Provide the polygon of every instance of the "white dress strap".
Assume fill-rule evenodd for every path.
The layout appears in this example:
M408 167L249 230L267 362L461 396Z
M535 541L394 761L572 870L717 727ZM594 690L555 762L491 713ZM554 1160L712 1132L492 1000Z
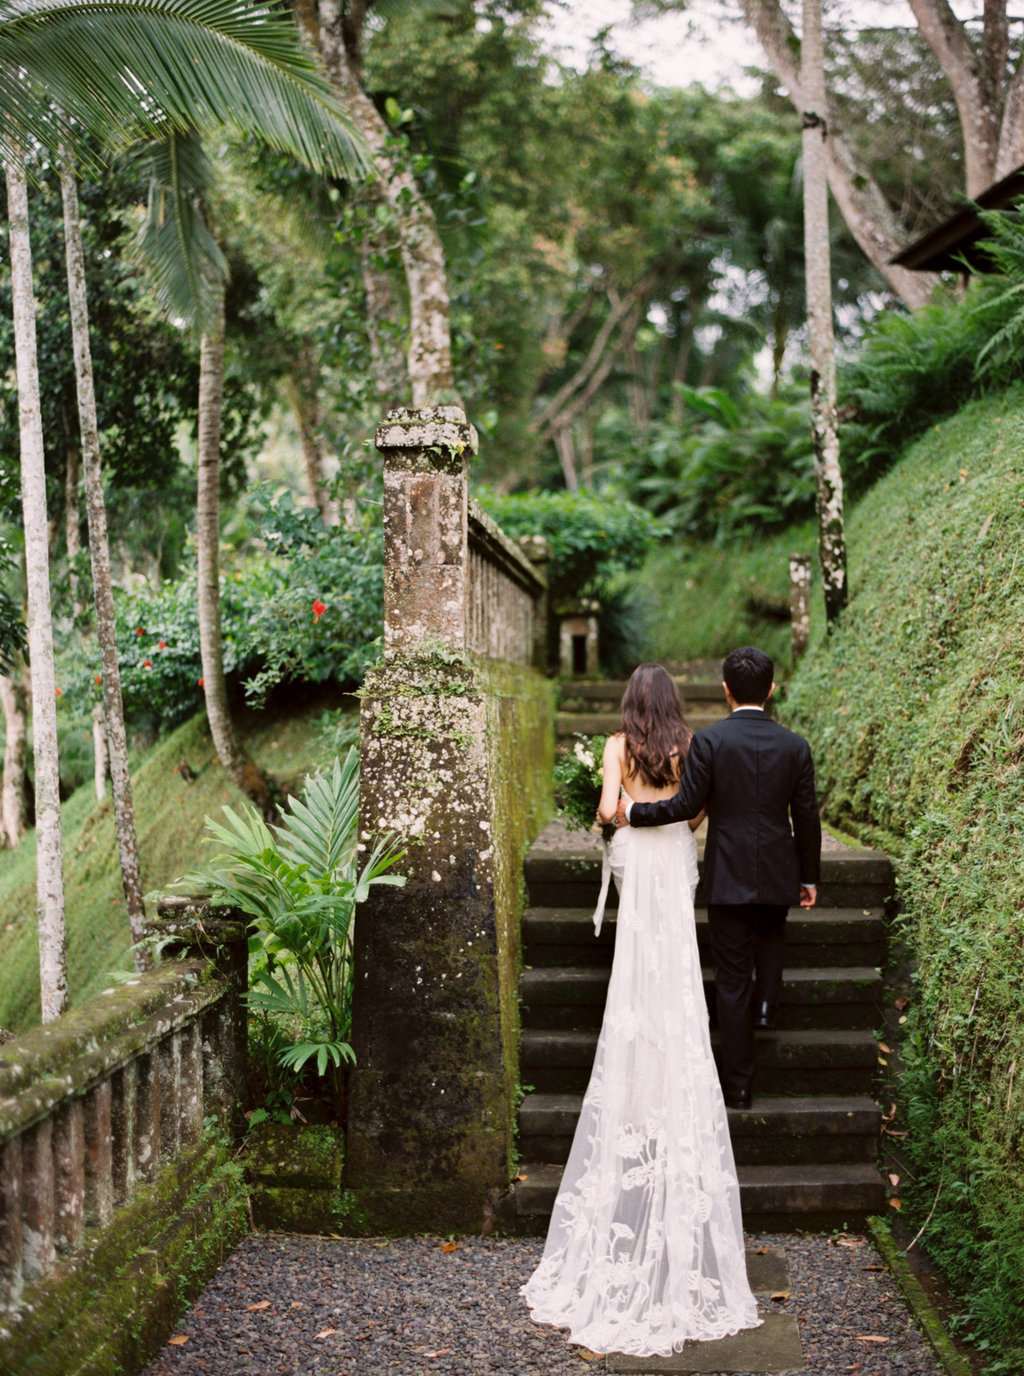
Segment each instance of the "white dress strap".
M596 937L600 935L608 892L612 875L611 850L611 842L602 839L602 869L601 886L597 904L593 916L594 932Z

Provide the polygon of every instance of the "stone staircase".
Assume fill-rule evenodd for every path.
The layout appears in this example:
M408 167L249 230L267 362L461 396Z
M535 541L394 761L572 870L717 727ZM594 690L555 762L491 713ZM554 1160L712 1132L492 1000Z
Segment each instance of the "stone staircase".
M883 907L892 887L889 861L877 852L826 850L817 908L792 912L788 922L786 973L780 999L779 1031L758 1034L753 1107L728 1113L740 1181L747 1229L829 1228L858 1223L886 1206L885 1185L876 1165L881 1113L872 1096L879 1056L874 1030L880 1022ZM520 1171L515 1188L516 1223L524 1231L544 1231L571 1141L596 1047L614 946L616 898L613 885L601 938L594 938L591 916L601 880L599 850L553 849L537 845L524 865L529 902L523 924L521 1082L528 1087L519 1114ZM566 713L565 735L615 730L619 719L606 705L621 696L621 685L572 684L566 691L587 710ZM719 715L720 685L684 683L688 719L696 726ZM706 915L697 889L697 929L707 988L711 982Z

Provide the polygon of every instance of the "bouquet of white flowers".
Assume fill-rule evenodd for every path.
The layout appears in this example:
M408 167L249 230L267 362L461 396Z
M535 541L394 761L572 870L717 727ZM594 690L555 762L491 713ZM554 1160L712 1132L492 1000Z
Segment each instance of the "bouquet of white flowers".
M570 828L600 830L607 841L615 830L613 822L600 827L595 818L602 787L602 761L606 738L602 736L590 738L577 733L572 749L562 754L556 763L554 774L556 805L560 815Z

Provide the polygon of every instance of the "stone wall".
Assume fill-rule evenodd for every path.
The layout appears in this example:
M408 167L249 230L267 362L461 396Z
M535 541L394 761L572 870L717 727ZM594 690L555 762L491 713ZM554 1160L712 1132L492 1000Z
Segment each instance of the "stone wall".
M385 460L385 657L366 677L362 712L360 826L364 845L380 832L397 831L405 843L405 889L378 889L359 910L355 928L354 1047L358 1058L352 1081L346 1169L352 1216L374 1231L484 1229L510 1177L517 1082L519 943L522 853L548 812L554 736L552 686L530 666L538 640L534 620L544 596L544 579L519 549L468 501L465 461L476 445L476 435L454 407L429 412L393 413L377 435Z
M239 1168L232 1162L231 1135L238 1116L245 1069L245 1027L240 995L244 988L247 949L243 924L177 904L175 917L161 928L177 939L178 957L105 992L91 1003L0 1047L0 1372L64 1376L136 1369L160 1345L184 1302L200 1288L246 1223Z

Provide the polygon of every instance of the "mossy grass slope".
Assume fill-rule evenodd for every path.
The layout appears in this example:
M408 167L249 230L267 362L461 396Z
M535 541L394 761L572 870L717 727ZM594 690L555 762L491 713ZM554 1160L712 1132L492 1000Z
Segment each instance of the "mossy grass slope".
M789 553L812 554L812 619L820 621L824 615L816 559L816 527L805 522L768 539L726 544L671 542L656 549L635 579L649 632L649 653L654 660L672 662L722 657L738 645L755 644L764 649L784 669L790 666Z
M857 507L848 525L852 602L832 637L820 639L790 685L786 717L813 741L827 818L884 844L896 860L903 914L899 922L918 970L903 1041L902 1116L915 1183L900 1192L925 1220L925 1241L965 1297L966 1327L1000 1374L1024 1370L1024 900L1024 556L1024 387L971 404L927 433Z
M222 805L239 806L243 798L217 762L204 713L173 731L132 765L133 793L145 891L159 890L192 867L200 852L206 815L219 816ZM132 968L110 798L98 805L91 782L78 789L62 807L71 1002L77 1006L110 984L112 972ZM39 986L37 950L34 835L30 833L15 852L0 853L0 1025L18 1033L39 1022ZM256 760L281 786L283 793L297 792L304 774L324 762L320 724L325 702L299 708L251 715L243 721L246 744Z

